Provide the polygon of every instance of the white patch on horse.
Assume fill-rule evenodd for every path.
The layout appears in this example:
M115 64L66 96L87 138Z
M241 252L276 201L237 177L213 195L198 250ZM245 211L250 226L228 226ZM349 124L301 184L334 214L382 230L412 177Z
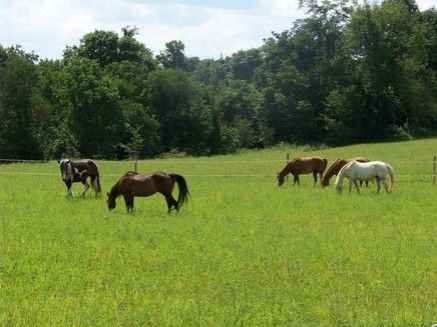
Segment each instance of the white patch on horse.
M86 172L88 171L86 169L80 172L79 173L79 169L78 168L74 168L75 174L78 174L80 178L81 176L82 178L82 175Z

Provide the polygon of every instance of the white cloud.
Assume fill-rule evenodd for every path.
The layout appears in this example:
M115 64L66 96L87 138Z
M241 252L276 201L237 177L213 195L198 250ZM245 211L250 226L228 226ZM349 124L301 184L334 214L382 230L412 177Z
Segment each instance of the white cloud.
M30 33L33 35L37 35L41 33L49 33L63 37L74 32L86 31L92 24L92 15L85 10L77 6L73 0L67 0L62 2L54 0L32 1L20 0L11 2L11 6L9 9L9 20L12 28L19 33Z
M260 0L261 5L267 10L269 11L271 15L286 16L300 16L301 14L298 7L298 1L296 0Z
M102 29L120 32L121 28L128 25L139 27L138 39L156 54L165 47L165 43L174 40L182 40L186 46L186 54L190 56L209 57L217 58L221 55L227 56L239 50L261 46L264 38L269 37L271 31L280 32L290 28L296 19L304 17L304 10L298 10L298 0L257 0L245 10L242 6L233 5L232 1L226 2L226 6L201 6L197 0L195 5L189 5L187 1L178 3L177 1L149 1L145 2L129 0L39 0L24 0L4 1L0 0L0 42L5 46L21 43L26 51L35 50L41 57L60 58L66 45L78 44L83 35L96 29ZM434 5L436 0L416 0L422 11Z
M437 5L437 1L435 0L416 0L417 3L420 9L420 10L424 10L428 9L432 7L436 7Z

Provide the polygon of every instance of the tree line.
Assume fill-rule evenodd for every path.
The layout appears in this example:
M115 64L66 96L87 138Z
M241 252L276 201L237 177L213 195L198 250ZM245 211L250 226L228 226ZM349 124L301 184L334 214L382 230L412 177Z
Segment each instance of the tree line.
M279 142L339 145L348 143L403 139L434 134L437 126L437 14L435 8L420 12L414 0L386 0L379 4L357 4L355 0L335 0L329 1L301 0L300 4L309 12L307 18L296 21L289 30L273 34L258 48L239 51L228 57L215 60L186 56L183 41L170 41L160 53L154 56L148 48L136 38L137 28L124 27L119 34L112 31L97 30L84 35L77 46L67 46L59 60L39 59L36 54L23 51L20 46L0 47L0 157L23 159L51 159L65 156L115 159L152 157L169 152L182 152L193 155L208 155L232 152L241 148L266 147Z

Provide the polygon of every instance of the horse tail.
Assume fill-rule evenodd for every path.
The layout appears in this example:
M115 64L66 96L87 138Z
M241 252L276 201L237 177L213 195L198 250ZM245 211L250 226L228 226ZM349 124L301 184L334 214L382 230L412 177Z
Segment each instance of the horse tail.
M99 174L97 174L96 178L96 182L97 186L96 189L96 193L101 193L101 186L99 176Z
M93 187L96 193L101 193L101 186L100 181L98 168L94 161L90 160L89 160L88 164L95 170L95 175L92 181Z
M324 163L324 167L322 173L326 170L328 162L328 160L324 158L323 159Z
M387 166L390 177L390 192L392 191L395 184L395 180L393 168L388 164L385 165Z
M179 193L177 202L179 207L181 206L188 201L189 192L185 178L183 176L173 173L169 173L168 175L174 180L175 180L178 185L179 189Z

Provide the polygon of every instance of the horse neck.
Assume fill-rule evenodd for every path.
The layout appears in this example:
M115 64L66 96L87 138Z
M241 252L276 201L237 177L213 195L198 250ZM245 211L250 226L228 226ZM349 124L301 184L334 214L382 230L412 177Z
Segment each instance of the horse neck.
M337 159L329 168L327 172L325 174L323 179L325 180L329 180L336 172L337 171L338 163L340 159Z
M344 178L346 177L346 176L343 170L340 170L337 176L335 185L337 186L338 185L342 183Z
M115 198L119 196L121 194L119 190L119 180L111 189L109 193L109 196Z
M279 178L280 176L281 178L286 176L287 174L291 172L291 167L293 163L293 161L292 161L288 163L279 174Z

